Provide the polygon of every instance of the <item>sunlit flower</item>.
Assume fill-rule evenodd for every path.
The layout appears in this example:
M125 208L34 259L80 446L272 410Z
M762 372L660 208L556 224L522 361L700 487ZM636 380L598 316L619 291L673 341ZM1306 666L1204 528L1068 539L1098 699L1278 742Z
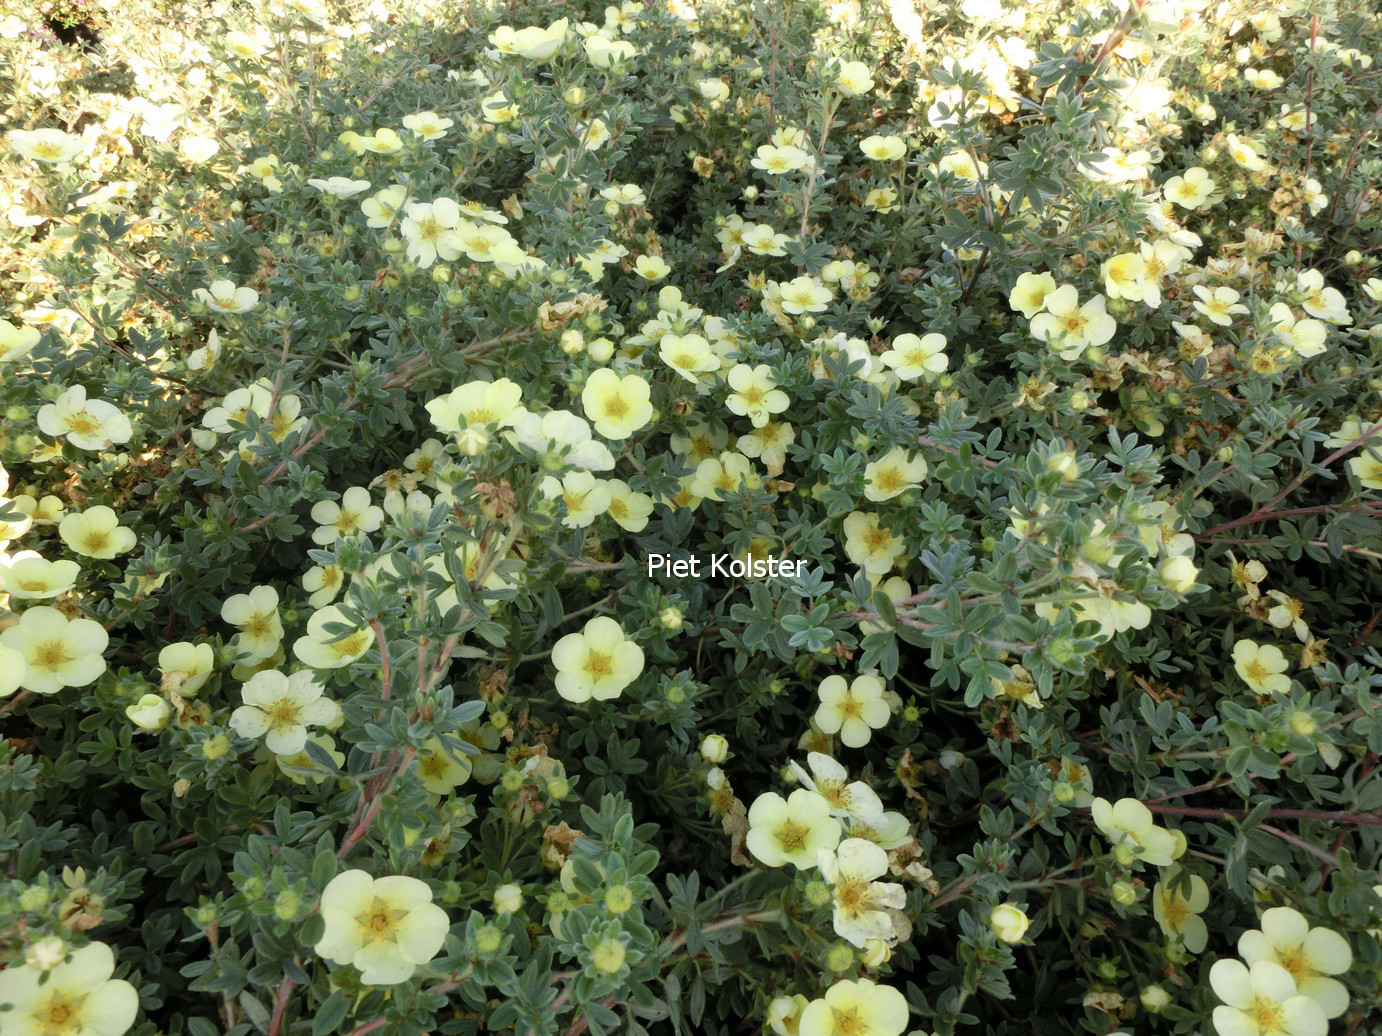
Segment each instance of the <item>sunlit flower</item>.
M1164 197L1175 204L1188 209L1198 209L1206 203L1214 192L1216 185L1203 167L1196 166L1188 169L1181 175L1171 177L1163 184L1162 191Z
M93 682L107 669L103 654L108 645L108 636L101 624L86 618L69 619L63 612L49 606L34 606L22 611L17 622L0 632L0 643L22 656L25 664L20 686L37 694L54 694L65 687L84 686Z
M17 129L10 132L8 139L9 148L16 153L39 162L50 164L67 162L79 155L86 147L83 139L53 128L42 128L35 130Z
M131 422L118 407L102 399L88 399L85 388L76 384L66 389L54 401L40 408L37 415L38 427L46 434L56 437L65 437L70 444L79 449L97 451L128 442L133 433Z
M237 287L233 281L221 278L212 280L208 288L196 288L192 296L206 305L221 312L238 314L252 310L259 302L259 293L250 287Z

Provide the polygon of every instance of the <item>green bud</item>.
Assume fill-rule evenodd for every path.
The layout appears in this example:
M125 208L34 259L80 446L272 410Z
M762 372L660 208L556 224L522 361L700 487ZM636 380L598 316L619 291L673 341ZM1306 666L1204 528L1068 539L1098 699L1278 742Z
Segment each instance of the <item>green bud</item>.
M604 899L605 906L611 913L620 914L628 912L633 907L633 896L631 890L625 884L613 885L606 891Z
M492 925L486 924L478 928L474 940L474 946L477 953L487 956L496 953L502 944L502 934L498 928Z
M275 916L284 921L290 921L297 917L301 906L299 894L292 890L284 890L278 894L275 900L274 909Z
M844 973L852 968L855 962L855 950L850 946L843 943L835 943L826 954L825 966L828 971L834 974Z

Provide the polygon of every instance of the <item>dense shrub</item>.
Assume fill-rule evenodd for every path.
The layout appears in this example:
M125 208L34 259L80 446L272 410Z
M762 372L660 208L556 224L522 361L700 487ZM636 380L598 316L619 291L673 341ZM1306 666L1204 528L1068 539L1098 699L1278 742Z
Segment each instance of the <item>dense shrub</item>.
M6 1035L769 1032L810 1036L1117 1031L1315 1036L1378 1024L1382 480L1379 16L1370 4L1183 0L1123 3L765 3L65 2L0 5L6 151L0 161L0 696L0 1028Z

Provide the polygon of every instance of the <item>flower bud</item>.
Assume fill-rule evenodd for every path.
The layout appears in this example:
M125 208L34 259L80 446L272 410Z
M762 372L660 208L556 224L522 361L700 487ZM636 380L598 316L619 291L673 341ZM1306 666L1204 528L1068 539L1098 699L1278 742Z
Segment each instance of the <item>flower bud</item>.
M1030 924L1028 917L1020 907L1011 903L999 904L992 910L989 917L989 924L994 933L1000 940L1012 944L1021 942Z
M593 951L593 961L596 969L607 974L617 974L624 965L626 957L626 951L622 942L615 938L607 938L600 942Z
M502 932L493 925L486 924L477 929L473 944L477 953L487 956L498 951L502 943Z
M1069 451L1062 451L1049 456L1046 461L1046 471L1054 473L1059 473L1064 481L1069 482L1077 478L1079 474L1079 468L1078 461L1074 453Z
M566 778L560 777L553 777L548 780L546 784L546 791L549 797L556 801L562 801L570 794L570 785Z
M24 963L38 971L47 972L65 961L67 954L67 945L60 936L51 935L39 939L30 944L26 949Z
M483 452L490 442L490 435L482 427L467 427L457 435L456 440L462 454L466 456L473 457Z
M223 757L230 751L230 741L226 736L217 734L207 739L202 745L202 755L209 761L214 761Z
M1195 585L1195 581L1198 570L1190 558L1185 555L1165 559L1161 564L1159 570L1159 577L1161 581L1167 588L1176 593L1186 593Z
M497 914L504 915L515 913L522 908L524 899L521 887L516 884L508 883L498 887L495 891L493 898L494 908Z
M705 761L711 764L717 765L725 762L729 753L729 745L727 739L717 734L712 734L703 738L700 747L700 754Z
M668 606L662 610L659 616L659 620L662 626L668 630L679 630L683 624L683 614L680 609L673 606Z
M620 914L628 912L633 907L633 895L627 885L619 884L611 887L607 890L604 898L605 906L611 913Z
M47 887L42 885L31 885L24 888L19 894L18 901L20 909L26 912L36 912L42 910L50 902L51 896Z
M1153 1014L1159 1014L1171 1001L1171 996L1161 985L1153 984L1142 989L1140 993L1140 1000L1144 1009Z
M805 886L805 895L808 902L814 907L822 907L831 903L833 896L831 889L825 882L818 880L812 880Z
M835 943L827 953L825 963L826 968L829 972L837 974L844 973L853 967L855 960L855 954L853 948L847 944L841 943Z
M1124 906L1129 906L1135 903L1138 897L1136 887L1128 881L1119 880L1113 883L1110 889L1110 895L1114 902Z
M593 340L586 345L586 352L593 362L602 364L606 363L612 358L614 351L614 344L607 338L602 337Z
M870 968L877 968L888 962L892 955L891 948L881 939L871 938L866 940L860 956L863 964Z
M1307 737L1316 733L1318 726L1314 718L1304 711L1296 711L1291 714L1288 721L1291 729L1296 734Z
M301 906L300 896L295 890L285 889L276 896L274 904L274 915L282 921L293 921L299 914Z
M125 712L128 719L143 731L156 732L167 726L174 712L171 707L159 694L144 694L135 705L127 706Z

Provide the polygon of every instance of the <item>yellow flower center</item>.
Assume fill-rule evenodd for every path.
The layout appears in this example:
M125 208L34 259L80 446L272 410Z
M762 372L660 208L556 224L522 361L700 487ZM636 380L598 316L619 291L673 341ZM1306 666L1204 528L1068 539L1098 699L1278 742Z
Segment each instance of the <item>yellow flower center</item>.
M600 652L590 651L587 657L584 668L589 675L595 678L601 678L609 676L612 672L612 659L610 655Z
M793 852L800 850L804 845L808 832L807 828L789 819L780 826L776 833L776 839L783 850Z
M376 898L367 913L358 918L367 940L393 939L398 923L401 919L400 913L394 910L386 901Z
M49 669L56 669L72 659L61 640L56 640L40 644L35 649L33 658L39 667Z
M1255 659L1244 666L1244 677L1251 683L1261 683L1267 680L1271 674L1261 662Z
M906 483L897 468L887 468L878 472L874 480L879 490L890 493L902 489Z
M82 1027L79 999L67 997L56 991L44 1006L39 1008L32 1016L39 1027L38 1031L44 1036L62 1036L80 1031Z
M605 410L608 416L615 418L623 418L627 416L629 412L629 404L619 394L615 394L606 399L605 404Z
M866 1019L859 1015L856 1008L850 1008L845 1010L834 1009L834 1021L833 1036L865 1036L870 1027Z
M94 435L99 429L99 424L86 411L80 411L68 417L68 426L69 434L73 433L84 436Z
M299 707L292 699L284 698L278 700L266 711L273 726L277 727L296 725L299 721Z
M1260 1036L1271 1036L1284 1031L1284 1013L1279 1002L1263 998L1255 998L1252 1006L1248 1013L1255 1023Z
M96 553L107 549L109 542L109 534L104 531L88 531L83 539L84 546L89 553Z
M834 897L837 904L846 913L856 915L869 908L868 881L855 876L842 876L834 890Z
M1169 924L1174 927L1178 927L1183 924L1189 914L1188 905L1185 900L1177 898L1167 899L1163 904L1163 912Z
M864 542L870 551L877 551L885 548L891 539L891 535L886 531L876 527L864 535Z
M354 655L362 652L366 642L372 634L367 630L357 632L339 642L329 645L339 659L350 655Z

